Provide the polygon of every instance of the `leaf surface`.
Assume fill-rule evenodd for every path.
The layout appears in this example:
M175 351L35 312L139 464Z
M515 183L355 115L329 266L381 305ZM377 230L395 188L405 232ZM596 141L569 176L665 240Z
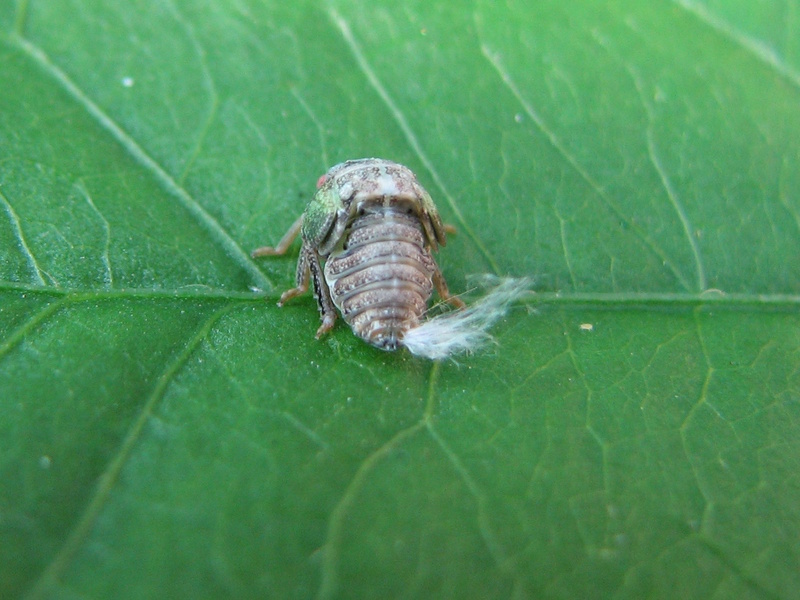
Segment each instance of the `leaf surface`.
M800 5L790 2L509 2L261 1L141 0L130 3L25 0L0 6L0 440L0 598L643 598L797 598L800 587L800 100ZM437 257L452 289L474 299L467 276L478 273L533 277L536 289L493 330L498 344L476 355L438 364L369 348L340 323L322 342L314 339L318 315L310 296L276 308L279 293L293 284L296 254L253 262L250 249L276 242L303 209L320 174L339 161L365 156L380 156L411 166L457 232Z

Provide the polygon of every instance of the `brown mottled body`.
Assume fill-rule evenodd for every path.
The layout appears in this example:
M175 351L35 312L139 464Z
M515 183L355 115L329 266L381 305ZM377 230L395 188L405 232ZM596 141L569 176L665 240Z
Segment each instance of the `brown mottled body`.
M371 344L392 351L407 330L418 325L432 294L434 273L439 269L424 242L422 228L417 218L392 207L379 206L354 220L346 237L342 250L331 254L325 263L324 272L333 302L356 334Z
M312 283L323 321L317 333L317 337L330 330L335 321L337 308L356 334L372 345L387 350L396 349L407 331L419 325L435 286L441 298L459 308L464 306L461 300L450 295L442 274L431 253L446 242L445 228L431 199L410 170L401 165L381 159L361 159L338 164L318 181L318 190L301 219L296 222L275 248L267 247L254 250L253 256L283 254L302 227L303 243L298 261L296 287L286 291L281 297L279 304L305 292Z

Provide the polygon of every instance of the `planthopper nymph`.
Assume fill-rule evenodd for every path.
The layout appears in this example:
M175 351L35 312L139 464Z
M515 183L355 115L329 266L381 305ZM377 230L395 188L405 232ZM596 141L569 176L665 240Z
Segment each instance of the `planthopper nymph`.
M281 295L279 305L307 291L311 282L323 322L316 333L317 339L334 326L338 311L358 336L379 349L392 350L405 345L413 354L434 359L470 350L487 339L486 329L505 312L505 307L528 286L517 280L507 280L485 299L467 309L462 300L451 295L441 271L432 254L446 243L446 231L433 200L408 168L388 160L368 158L346 161L333 167L318 180L316 193L305 210L275 247L261 247L252 252L253 257L283 255L298 234L302 233L302 243L296 271L296 286ZM424 319L434 287L441 299L457 309L430 319Z

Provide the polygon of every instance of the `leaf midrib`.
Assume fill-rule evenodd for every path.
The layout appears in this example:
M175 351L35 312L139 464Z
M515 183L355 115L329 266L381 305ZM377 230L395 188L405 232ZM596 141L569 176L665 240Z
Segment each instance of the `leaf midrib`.
M603 309L625 309L658 310L671 307L692 307L706 305L722 308L740 309L750 307L757 313L759 308L775 308L800 309L800 294L725 293L719 290L708 290L702 293L681 292L532 292L524 298L522 303L534 306L541 305ZM32 285L10 281L0 281L0 292L15 292L50 296L69 297L73 302L131 298L221 300L231 300L243 302L269 301L281 297L279 292L255 292L205 288L201 289L183 288L168 289L140 288L99 289L87 288L68 288Z

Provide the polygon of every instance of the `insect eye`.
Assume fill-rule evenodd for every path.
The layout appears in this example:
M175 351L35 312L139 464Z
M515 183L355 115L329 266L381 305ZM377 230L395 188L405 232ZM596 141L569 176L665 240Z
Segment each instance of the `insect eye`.
M318 179L318 180L316 184L316 188L319 189L326 182L327 178L327 174L322 174Z

